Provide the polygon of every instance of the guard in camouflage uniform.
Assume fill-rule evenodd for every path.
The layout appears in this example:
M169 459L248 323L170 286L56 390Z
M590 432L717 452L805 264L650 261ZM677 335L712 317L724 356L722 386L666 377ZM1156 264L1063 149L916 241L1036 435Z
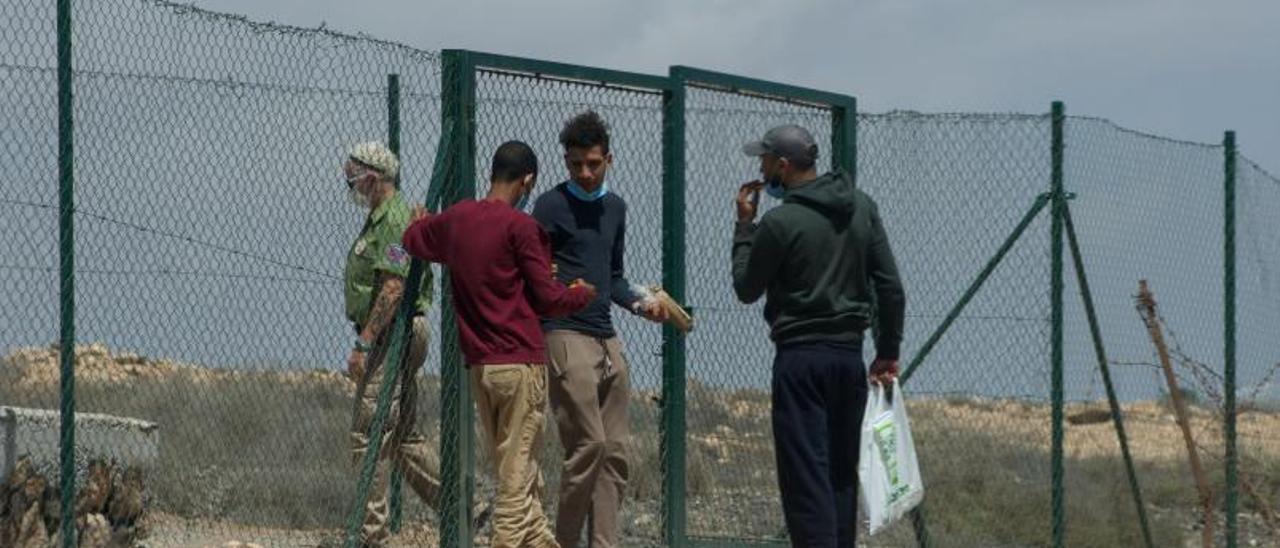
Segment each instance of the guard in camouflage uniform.
M348 374L357 384L351 436L353 462L359 465L369 445L368 432L376 407L383 376L381 367L388 352L395 318L405 291L410 259L401 244L402 235L410 222L411 210L400 196L397 187L399 164L395 155L381 142L362 143L351 150L343 168L351 200L368 212L364 225L348 252L344 277L345 311L357 334L347 361ZM438 460L429 452L427 440L414 429L416 385L414 380L425 359L429 334L423 314L431 298L431 272L425 269L408 346L405 350L392 396L390 411L384 425L380 453L361 531L362 546L379 546L388 538L388 485L392 466L399 470L410 486L433 509L438 508L440 488Z

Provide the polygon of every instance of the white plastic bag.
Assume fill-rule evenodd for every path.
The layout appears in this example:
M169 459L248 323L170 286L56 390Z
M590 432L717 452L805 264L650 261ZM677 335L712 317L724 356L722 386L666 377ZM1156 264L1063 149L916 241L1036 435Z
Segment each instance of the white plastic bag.
M892 399L887 398L885 386L870 384L867 406L862 424L858 470L860 487L859 498L872 535L887 528L920 503L925 493L906 411L905 396L895 379L892 389Z

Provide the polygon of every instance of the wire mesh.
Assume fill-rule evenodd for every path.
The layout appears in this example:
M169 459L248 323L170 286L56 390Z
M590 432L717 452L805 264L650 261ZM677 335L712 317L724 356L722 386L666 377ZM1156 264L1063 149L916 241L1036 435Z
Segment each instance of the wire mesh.
M1237 440L1241 489L1239 509L1249 516L1265 515L1267 508L1280 508L1280 444L1274 435L1280 424L1280 349L1276 342L1275 326L1280 325L1280 239L1274 227L1280 211L1280 180L1245 157L1237 161L1236 234L1237 274L1236 278L1237 302ZM1241 536L1242 544L1252 538L1248 534ZM1210 363L1219 355L1214 353Z
M906 384L913 431L928 494L928 523L931 539L939 546L1048 543L1050 505L1049 434L1049 208L1037 215L987 281ZM911 111L859 116L859 186L878 202L907 292L907 318L902 355L904 363L918 358L921 348L991 258L1050 186L1050 121L1047 115L955 114L923 115ZM904 525L888 533L888 543L908 542L910 530Z
M270 25L158 1L109 0L74 4L78 346L77 357L78 410L139 419L157 424L158 453L147 458L147 447L121 447L114 455L144 463L151 541L161 545L212 543L250 536L272 544L312 542L341 524L352 498L355 475L348 446L353 387L341 372L354 335L342 312L342 263L364 215L346 200L341 167L347 149L359 141L387 139L387 74L400 73L404 88L403 181L407 200L422 200L438 131L438 63L434 53L322 31ZM38 332L16 318L3 322L3 350L37 346L27 370L48 370L56 296L43 288L56 280L53 188L35 192L19 182L53 172L54 154L36 148L53 141L52 62L34 46L52 40L53 7L9 2L2 25L24 29L16 38L6 32L5 77L5 142L6 169L3 224L26 237L4 240L4 255L20 261L6 277L34 288L2 306L44 325ZM51 408L57 367L40 390L3 395L5 403ZM79 459L101 456L86 431Z
M424 204L428 195L428 186L439 161L438 152L441 136L441 88L439 63L433 56L422 68L414 71L411 79L401 76L403 89L400 106L401 126L401 191L404 199L409 205ZM424 313L429 332L426 358L421 373L417 377L417 404L415 424L419 434L425 437L434 454L441 438L441 392L440 371L443 353L448 346L457 344L457 340L446 340L442 334L443 320L441 316L442 275L438 266L427 264L433 272L430 287L421 287L420 291L430 291L430 304ZM426 536L407 536L419 542L431 541L430 533L412 525L425 523L436 525L439 517L436 510L432 509L406 485L400 495L402 510L400 522L403 526L402 532L419 533Z
M569 179L558 138L563 125L575 115L590 109L600 114L610 128L610 150L614 158L605 178L611 192L627 201L625 272L630 283L644 285L662 283L662 95L658 91L614 87L482 69L476 74L476 196L487 194L489 167L494 150L502 143L514 139L530 144L539 158L539 173L534 197ZM619 338L623 341L630 370L630 412L631 435L628 450L630 476L619 524L625 545L648 545L660 538L661 474L658 397L662 385L661 328L615 306L612 321ZM563 456L553 414L548 413L546 444L540 457L547 488L543 506L554 517ZM490 466L486 465L477 477L489 477Z
M774 462L769 397L773 349L763 317L763 300L752 305L740 304L732 290L730 266L731 238L736 215L733 203L741 183L759 178L759 161L741 154L741 144L758 139L771 127L791 122L811 130L820 148L819 172L831 169L832 113L827 109L690 86L686 93L686 237L687 299L697 318L698 328L687 338L686 482L687 528L689 536L749 539L775 539L785 537ZM763 196L761 214L781 202Z
M1109 353L1116 362L1117 385L1123 399L1154 399L1161 393L1154 368L1127 364L1137 362L1154 364L1151 340L1133 307L1139 279L1148 279L1163 312L1187 355L1207 363L1217 361L1222 349L1221 316L1222 274L1222 154L1221 147L1174 141L1126 130L1101 119L1073 118L1068 119L1067 188L1077 195L1071 203ZM1098 374L1082 323L1075 322L1068 331L1069 400L1095 400L1100 393ZM1079 317L1079 296L1076 292L1069 300L1068 317ZM1184 247L1184 242L1204 242L1192 251Z
M7 3L0 7L0 35L7 37L0 42L0 94L7 99L0 101L0 162L5 168L0 180L0 228L6 236L0 243L0 275L11 289L0 296L0 386L0 405L56 409L58 400L58 365L57 361L59 277L57 113L54 12L53 7L28 3Z
M1180 387L1194 404L1190 420L1204 464L1221 483L1222 460L1221 402L1222 296L1222 206L1223 156L1221 147L1168 140L1121 128L1105 120L1072 117L1067 120L1066 185L1076 195L1070 204L1127 434L1157 546L1179 541L1178 521L1197 518L1193 510L1180 517L1152 510L1175 506L1192 509L1196 506L1195 484L1187 470L1187 450L1177 425L1168 419L1173 412L1151 334L1136 308L1139 280L1147 279L1158 304L1164 338L1170 343ZM1087 519L1100 525L1098 532L1071 526L1073 538L1113 538L1135 545L1142 543L1134 506L1120 458L1120 449L1108 406L1076 283L1069 283L1066 298L1066 378L1069 422L1066 443L1069 520ZM1068 267L1068 279L1075 279L1074 268Z
M79 341L75 357L79 410L154 422L155 429L106 439L82 430L79 461L102 454L146 463L149 543L180 546L249 539L267 545L317 544L335 535L350 507L356 480L348 448L352 386L340 373L352 333L341 312L342 262L363 214L345 202L340 166L347 146L387 135L386 74L401 74L402 191L409 202L422 202L440 136L440 62L436 54L374 39L257 22L157 0L75 2L76 256ZM1222 500L1223 148L1144 135L1095 118L1066 120L1066 187L1157 545L1174 545L1193 516L1195 493L1149 335L1132 301L1138 279L1150 280L1181 388L1193 403L1191 424L1218 500ZM1046 544L1050 534L1049 213L1042 209L907 385L916 440L928 490L928 528L937 546ZM729 244L736 184L758 177L756 164L737 149L775 124L795 122L812 130L823 147L820 169L830 168L831 111L817 107L694 87L687 94L687 300L700 322L689 338L686 475L689 536L743 541L784 539L768 419L771 345L757 305L740 306L729 289ZM858 116L859 187L879 202L909 299L903 358L911 360L1050 183L1050 121L1048 115L897 113ZM0 278L19 290L0 294L0 405L50 410L58 401L58 256L54 6L31 2L0 3L0 219ZM565 119L591 107L613 127L611 189L629 201L627 275L638 284L662 279L662 96L653 92L483 69L477 76L475 179L484 181L493 148L509 138L530 142L543 162L539 193L564 179L556 137ZM1280 324L1280 240L1272 229L1280 203L1280 181L1244 157L1238 164L1237 229L1241 509L1248 515L1280 503L1279 447L1272 434L1280 424L1274 325ZM1069 255L1066 270L1067 545L1136 545L1141 541ZM613 316L632 365L632 476L621 526L628 546L660 539L661 473L660 439L661 329L623 312ZM425 374L419 380L418 426L430 441L439 438L441 350L456 350L434 330ZM562 455L552 423L542 457L552 515ZM433 522L436 515L408 495L405 523ZM870 543L895 546L912 541L902 525Z

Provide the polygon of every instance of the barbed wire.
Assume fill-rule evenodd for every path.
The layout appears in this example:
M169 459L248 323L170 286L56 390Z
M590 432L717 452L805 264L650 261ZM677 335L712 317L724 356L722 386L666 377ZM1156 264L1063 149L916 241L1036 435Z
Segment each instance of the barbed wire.
M76 274L106 275L117 276L151 275L198 278L242 279L289 283L298 283L316 285L334 285L338 282L334 280L322 280L251 274L173 270L169 269L105 269L76 267ZM60 268L52 266L34 266L7 264L0 263L0 270L52 273L58 273Z
M183 241L193 245L275 265L281 267L311 274L333 280L341 280L340 276L298 265L289 263L221 245L200 240L190 236L161 230L122 220L85 210L84 208L76 208L75 214L124 227L140 232ZM56 209L56 205L3 198L0 198L0 203L52 210Z

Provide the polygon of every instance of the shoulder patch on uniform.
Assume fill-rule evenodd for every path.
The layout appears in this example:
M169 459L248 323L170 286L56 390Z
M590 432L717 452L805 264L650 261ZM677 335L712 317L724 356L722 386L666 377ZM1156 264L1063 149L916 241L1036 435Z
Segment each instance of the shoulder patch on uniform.
M388 262L394 265L403 265L407 263L409 255L405 249L400 244L389 244L386 249L386 255Z

